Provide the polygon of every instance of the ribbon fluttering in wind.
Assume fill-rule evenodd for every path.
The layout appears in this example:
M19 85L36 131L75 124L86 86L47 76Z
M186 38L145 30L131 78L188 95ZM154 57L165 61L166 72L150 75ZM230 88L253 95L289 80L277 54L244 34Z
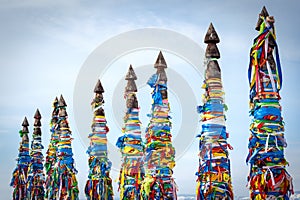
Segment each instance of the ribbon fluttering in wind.
M85 186L85 193L87 200L112 200L113 196L112 181L109 174L111 169L111 162L108 158L107 151L107 136L106 136L109 131L109 129L106 124L107 124L103 107L104 101L102 93L105 92L99 79L94 90L95 96L92 103L92 107L94 114L92 126L92 133L89 134L90 144L87 151L89 158L88 162L89 168L89 172L88 179Z
M280 98L279 92L282 85L282 74L276 37L274 27L274 18L269 15L265 7L263 7L256 29L260 34L254 39L254 43L250 52L250 62L248 74L250 89L250 116L252 116L252 121L250 125L250 134L248 147L249 151L246 162L250 165L250 170L248 178L248 186L250 190L250 198L255 200L264 199L271 199L284 200L288 199L293 192L292 178L285 169L288 164L284 156L284 149L287 145L284 135L284 125L281 113L281 106L279 102ZM275 59L272 55L275 54Z
M57 177L54 170L55 163L57 162L57 146L59 139L58 127L57 121L58 123L58 116L59 110L58 105L58 101L57 97L56 97L53 103L52 120L51 118L50 125L50 129L51 135L50 142L48 147L46 159L45 164L44 166L46 171L45 194L45 198L50 199L56 199L58 191L58 182Z
M30 158L29 151L29 143L28 132L29 134L28 126L29 126L27 118L25 116L23 123L22 122L23 129L19 132L22 140L20 143L19 152L17 160L17 165L12 175L13 176L10 185L14 188L12 198L14 200L26 200L28 199L27 192L28 172L29 165L31 160Z
M30 154L31 158L31 162L29 166L28 183L27 187L28 191L28 196L30 200L36 200L34 199L40 200L44 199L45 190L44 189L45 178L43 162L44 161L44 157L42 151L44 148L42 144L41 134L42 136L41 127L41 121L40 123L41 116L39 110L37 109L35 114L34 117L35 121L34 124L33 139L31 145L31 150Z
M152 96L153 102L150 116L151 118L146 131L145 161L145 178L142 185L141 194L141 199L147 200L166 199L177 199L177 187L173 177L173 169L175 165L175 150L172 144L171 123L169 113L170 109L168 100L167 85L167 77L164 69L167 67L165 60L161 52L160 52L154 67L157 68L157 73L155 74L149 79L148 84L153 89Z
M140 192L142 180L144 179L144 169L143 164L144 146L141 137L141 132L139 116L139 109L137 97L136 95L137 89L135 82L137 78L135 73L131 65L126 76L125 80L127 80L127 85L125 89L126 109L127 107L126 113L124 117L124 126L122 130L124 134L120 137L119 137L116 145L120 150L122 154L122 164L119 176L119 180L120 200L140 200Z
M77 171L74 166L74 162L72 148L72 142L73 138L71 138L71 133L67 119L68 115L66 111L66 104L62 94L58 103L58 119L55 131L57 131L59 135L57 145L57 153L56 162L54 166L53 173L54 182L58 189L56 195L56 199L66 199L79 200L78 192L79 194L77 178L76 177Z
M216 43L219 43L219 38L212 24L211 23L206 36L204 42L208 44L205 56L206 56L207 64L205 74L205 80L202 88L206 90L203 96L203 106L198 106L197 110L201 115L202 132L197 136L199 139L199 168L196 174L198 176L197 181L197 187L196 192L198 200L215 199L233 199L233 194L231 182L230 160L228 150L233 148L226 142L229 135L226 131L225 120L226 120L224 110L228 108L224 103L224 95L221 77L221 71L217 60L220 56Z

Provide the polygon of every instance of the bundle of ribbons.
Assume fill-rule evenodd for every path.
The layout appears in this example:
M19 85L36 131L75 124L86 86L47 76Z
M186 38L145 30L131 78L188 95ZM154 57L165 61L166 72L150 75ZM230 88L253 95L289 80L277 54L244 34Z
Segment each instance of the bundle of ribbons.
M146 174L142 185L141 194L141 199L159 200L164 199L177 199L177 188L173 176L173 169L175 165L175 150L172 144L171 123L169 113L170 109L168 100L167 89L167 77L164 69L167 67L165 60L161 52L160 52L154 67L157 68L157 73L152 76L147 83L153 88L152 98L153 100L150 117L151 117L150 121L146 130L145 160Z
M144 169L143 164L144 146L141 137L141 132L139 116L139 110L138 103L136 95L137 89L135 82L137 78L135 73L131 65L125 78L128 81L125 90L125 95L127 111L124 117L124 126L122 130L124 134L118 138L116 145L120 150L122 154L122 164L119 176L119 180L120 200L140 200L140 193L141 183L144 178Z
M248 147L249 151L246 162L250 165L250 170L248 178L248 186L250 190L250 195L251 199L277 199L279 200L288 199L293 191L292 179L286 170L288 163L284 156L284 149L287 145L284 135L284 125L281 113L281 107L279 103L280 97L279 92L282 85L282 75L278 49L274 27L274 18L268 15L267 8L263 7L255 30L259 31L259 35L254 39L254 43L250 52L250 63L248 73L250 88L250 114L252 117L252 121L250 125L250 134ZM272 55L275 54L275 59Z
M59 111L58 114L58 119L56 129L59 135L59 138L57 144L57 153L56 162L54 166L53 175L54 180L53 181L57 184L58 190L56 195L56 199L67 199L78 200L78 194L79 192L78 187L78 183L76 177L77 171L74 166L74 162L72 148L71 144L72 142L71 133L67 119L68 117L66 110L66 104L64 99L61 94L58 104Z
M35 121L34 124L33 139L31 145L31 150L30 154L31 158L31 162L29 166L28 183L27 187L28 189L28 196L30 200L32 199L43 200L44 198L44 193L45 195L44 189L45 177L43 165L44 157L42 153L42 151L44 148L42 144L41 137L41 121L40 123L41 116L39 110L37 109L35 114L34 117Z
M29 126L27 118L25 117L23 122L22 124L23 128L19 132L22 139L20 143L19 152L17 160L17 165L12 175L13 175L10 185L14 188L13 193L13 200L27 200L27 193L28 167L31 160L30 158L29 151L29 143L28 132L29 134L28 126Z
M226 142L229 135L226 131L225 120L226 120L224 112L227 108L227 107L224 103L223 95L224 96L223 88L221 78L221 71L217 59L220 58L220 54L216 44L220 41L218 36L212 24L211 23L205 37L204 42L208 44L205 55L207 63L205 74L205 79L202 88L206 90L203 96L203 106L198 106L197 109L201 116L202 132L197 136L199 139L199 168L196 174L198 176L197 181L197 187L196 192L198 200L215 199L233 199L233 195L231 181L230 160L228 150L233 148Z
M107 124L103 107L104 101L103 96L104 90L99 79L94 90L95 96L92 102L92 106L94 114L92 126L92 133L89 134L90 144L87 151L89 158L88 162L89 168L89 172L88 179L85 186L85 195L88 200L112 200L113 198L112 180L109 176L112 164L108 158L107 151L107 136L106 136L109 131L109 129L106 124Z
M50 124L50 129L51 135L50 142L48 147L46 159L45 164L46 175L45 190L45 198L50 199L56 199L58 190L58 183L56 179L56 175L54 169L55 164L57 160L57 144L59 140L59 135L57 127L59 109L58 106L58 101L57 97L56 97L53 103L53 107L52 118Z

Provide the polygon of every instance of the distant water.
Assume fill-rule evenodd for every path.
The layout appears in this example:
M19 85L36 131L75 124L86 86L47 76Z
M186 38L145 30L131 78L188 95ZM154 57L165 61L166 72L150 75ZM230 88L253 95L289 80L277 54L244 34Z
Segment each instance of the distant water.
M295 190L294 195L291 195L290 200L300 200L300 191L296 191ZM236 195L235 200L250 200L250 198L248 196L244 197L237 196Z
M193 194L179 194L177 199L180 200L195 200L196 198L197 197ZM300 191L296 191L294 195L291 196L290 200L300 200ZM249 200L251 199L247 196L235 196L235 200ZM114 197L114 200L120 200L120 198L118 197ZM83 200L87 200L85 199L80 199Z

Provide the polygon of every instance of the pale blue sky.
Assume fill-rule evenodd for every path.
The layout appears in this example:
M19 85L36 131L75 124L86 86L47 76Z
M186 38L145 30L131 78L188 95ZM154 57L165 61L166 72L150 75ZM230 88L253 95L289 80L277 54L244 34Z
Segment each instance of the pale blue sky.
M83 198L83 189L87 176L87 161L86 150L80 141L73 114L73 92L76 78L82 65L93 50L106 40L121 33L139 28L155 27L173 30L190 38L204 48L203 39L210 22L213 22L221 40L219 47L221 54L220 63L227 103L229 108L227 115L227 128L230 133L229 141L234 148L230 155L232 162L233 186L235 195L247 195L246 178L248 171L245 161L249 132L247 71L249 59L249 50L257 33L254 29L256 24L258 15L263 5L267 7L269 14L275 16L277 37L281 58L283 74L283 87L281 93L287 140L286 158L290 163L288 170L294 178L294 184L295 190L300 190L300 162L298 158L300 153L300 140L298 136L299 100L299 88L298 77L300 73L299 28L299 1L283 1L278 0L268 1L249 0L245 1L197 1L167 0L159 2L151 1L126 0L114 1L39 1L35 0L21 1L8 1L1 0L0 9L0 65L1 69L0 78L0 89L2 95L0 101L0 149L1 153L0 158L0 199L10 199L12 190L9 186L12 172L16 164L15 159L17 155L20 138L18 132L24 116L33 124L33 115L38 106L43 117L43 144L47 148L49 140L48 124L52 109L51 104L55 96L63 94L68 105L68 111L74 138L73 144L81 196ZM179 187L179 193L194 193L198 159L197 154L197 139L183 157L179 160L174 170L177 183ZM112 172L113 179L117 179L117 172ZM151 105L143 105L143 109L148 110ZM198 93L198 105L202 93ZM143 58L138 58L140 65L142 62ZM199 88L203 81L199 80ZM166 55L166 59L173 59Z

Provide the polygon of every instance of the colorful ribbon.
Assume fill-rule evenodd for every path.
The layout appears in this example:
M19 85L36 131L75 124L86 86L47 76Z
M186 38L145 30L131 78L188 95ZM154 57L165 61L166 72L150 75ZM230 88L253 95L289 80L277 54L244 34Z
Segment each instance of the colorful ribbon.
M142 141L139 116L139 112L138 101L136 96L137 88L135 81L137 77L131 65L126 75L125 80L127 80L127 84L125 88L124 98L126 99L126 113L124 117L124 125L122 131L125 134L118 138L116 145L119 148L122 155L122 164L119 175L119 182L120 200L140 200L140 192L142 180L144 179L144 166L143 168L144 145Z
M78 187L78 183L76 177L77 171L74 166L74 162L72 150L71 142L74 138L71 138L71 132L69 128L69 124L67 120L66 106L67 106L62 96L61 96L59 101L58 108L59 109L58 116L57 126L55 127L57 132L59 136L57 144L56 162L54 166L53 172L54 186L56 187L54 193L56 193L56 199L66 199L79 200L78 192L79 193Z
M50 142L48 147L46 159L45 164L44 166L46 171L45 194L45 198L50 199L56 199L58 192L59 188L58 187L58 183L57 176L54 170L55 162L56 164L57 154L57 146L59 139L59 134L57 129L58 123L57 125L58 120L58 116L59 110L58 105L58 101L57 97L56 97L53 103L53 107L52 118L50 122L50 129L51 135Z
M12 175L13 175L10 185L14 188L13 193L13 200L26 200L28 199L27 192L28 172L28 167L31 160L29 153L29 146L28 129L27 127L29 126L26 116L25 118L22 125L24 130L20 130L20 136L22 140L20 143L19 152L17 160L17 165Z
M140 123L138 115L140 109L134 108L127 109L124 119L124 126L123 130L124 134L123 136L119 137L116 145L119 147L122 154L122 166L120 171L119 180L120 199L124 200L135 199L137 200L140 199L140 191L141 183L144 178L143 159L144 146L141 137ZM128 95L136 95L132 93Z
M175 150L172 144L171 123L169 113L170 109L167 94L166 76L164 70L166 68L166 64L161 52L160 53L155 66L157 69L157 74L153 75L148 81L148 85L153 88L152 96L153 102L151 111L153 112L149 115L151 118L146 131L145 161L146 171L146 177L143 182L141 192L141 199L148 200L173 199L177 199L177 187L174 180L172 170L175 165Z
M203 98L204 105L196 108L201 117L202 131L197 137L199 138L199 165L198 172L195 174L198 176L197 181L197 188L196 190L197 200L216 199L234 199L233 194L231 180L230 162L228 149L232 149L231 145L226 142L229 135L226 131L226 127L225 123L226 119L224 112L228 108L224 103L224 95L221 77L221 72L217 60L220 56L216 44L220 41L214 29L213 25L211 23L205 38L205 43L208 43L208 48L206 52L207 65L206 67L204 83L202 87L205 91ZM209 47L213 47L217 51L210 51Z
M35 118L33 135L33 139L31 145L31 150L30 154L31 158L31 162L29 166L28 183L27 187L29 199L35 200L36 199L40 200L44 199L45 192L44 189L45 178L44 169L43 165L44 157L42 153L42 149L44 149L41 139L41 121L40 123L41 116L39 110L37 110L34 117Z
M88 164L89 166L89 172L88 179L85 186L85 193L87 200L112 200L113 196L112 181L109 175L112 165L107 156L107 139L106 135L109 131L103 108L103 104L104 102L102 94L104 91L101 84L99 80L96 86L95 91L96 95L92 103L92 107L94 111L94 116L92 126L92 133L89 134L90 144L88 148L87 153L89 156ZM100 92L99 92L98 88L96 87L100 87Z
M229 135L226 131L225 121L223 92L221 93L216 93L211 87L211 83L218 83L218 87L213 86L220 91L223 91L221 79L215 78L211 78L209 79L205 79L204 83L204 87L206 91L203 101L205 102L203 106L198 106L198 111L201 115L202 127L202 132L197 136L199 139L199 168L196 174L198 176L197 183L197 188L196 192L198 200L211 199L222 199L224 196L227 199L233 199L233 195L231 181L230 160L228 156L228 148L233 149L227 142Z
M248 186L250 190L250 195L251 199L273 199L284 200L288 199L293 192L292 178L285 169L288 164L284 157L284 149L287 145L284 136L284 126L283 119L281 115L281 107L279 103L280 97L279 93L282 83L281 67L273 24L268 16L260 16L263 21L260 27L260 31L259 36L255 38L254 43L250 52L250 63L248 73L250 88L250 115L253 119L250 125L250 134L248 147L249 151L246 161L250 166L250 170L248 178ZM275 60L273 57L273 49L275 52Z

